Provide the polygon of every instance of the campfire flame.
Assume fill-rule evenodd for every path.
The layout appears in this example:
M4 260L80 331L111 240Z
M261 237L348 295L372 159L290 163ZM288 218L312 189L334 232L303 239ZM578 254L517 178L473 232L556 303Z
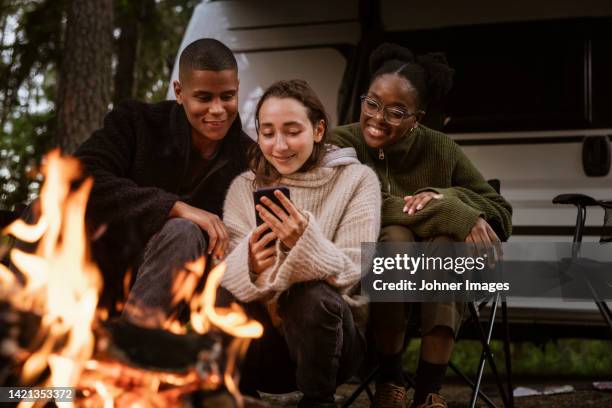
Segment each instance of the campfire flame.
M60 158L59 151L53 151L48 156L42 171L47 179L41 190L40 204L41 216L34 226L19 220L8 226L5 232L29 243L40 242L34 255L15 249L10 252L11 261L24 275L24 285L19 285L17 281L3 282L1 286L12 285L9 301L20 309L34 312L42 317L41 326L38 336L44 343L23 364L22 381L27 385L36 380L48 366L52 372L45 386L75 386L83 368L83 363L93 354L94 338L91 328L101 287L101 280L99 271L86 252L85 225L84 220L87 198L92 186L92 179L85 180L74 192L70 191L71 182L77 179L80 173L78 160L71 158ZM5 270L3 277L11 272Z
M34 226L17 219L3 231L27 243L38 243L36 251L31 254L15 249L10 252L10 260L24 276L17 276L0 263L0 296L18 310L33 312L42 317L40 328L32 344L40 345L23 360L21 383L55 387L77 387L86 396L95 394L98 406L136 406L144 403L150 406L169 406L184 393L205 387L195 369L179 375L135 369L115 361L94 360L95 337L92 327L97 319L106 315L96 308L103 281L100 272L90 258L85 225L85 211L93 180L87 177L74 191L71 186L81 176L80 163L74 158L61 156L59 150L54 150L46 156L42 169L45 179L40 196L40 217ZM234 394L240 405L242 400L237 390L235 363L241 354L245 353L250 340L262 336L262 325L248 319L243 310L236 305L226 308L215 308L215 295L226 267L222 263L211 270L203 291L199 294L196 289L204 274L205 259L201 258L177 271L173 294L174 302L187 301L191 309L190 325L196 333L203 334L215 327L235 337L228 351L228 363L223 379L228 390ZM131 386L145 384L146 395L118 395L118 384L113 384L110 378L130 378ZM164 328L174 333L183 334L188 331L176 318L164 323ZM37 382L48 366L50 374L43 383ZM175 386L159 392L161 382ZM218 385L219 381L209 378L209 384ZM91 401L82 405L91 406Z

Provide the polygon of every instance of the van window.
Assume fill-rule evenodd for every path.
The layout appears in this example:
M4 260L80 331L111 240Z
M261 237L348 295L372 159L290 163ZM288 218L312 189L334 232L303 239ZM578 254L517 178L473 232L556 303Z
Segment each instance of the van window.
M447 112L451 118L445 132L485 132L555 130L605 128L612 127L612 116L608 115L612 107L612 76L612 52L609 46L609 39L612 35L612 17L600 17L452 27L418 30L390 31L384 33L384 41L398 43L414 51L417 55L429 52L444 52L451 66L456 70L453 88L447 102ZM363 86L368 81L352 81Z

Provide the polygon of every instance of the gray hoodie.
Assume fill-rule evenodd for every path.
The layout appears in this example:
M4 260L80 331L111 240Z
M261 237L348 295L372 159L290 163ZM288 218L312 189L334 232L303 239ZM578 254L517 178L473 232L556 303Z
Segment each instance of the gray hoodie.
M321 165L323 167L329 167L327 168L343 166L351 164L359 164L359 162L355 148L349 147L341 148L337 146L326 144L326 153L322 160Z

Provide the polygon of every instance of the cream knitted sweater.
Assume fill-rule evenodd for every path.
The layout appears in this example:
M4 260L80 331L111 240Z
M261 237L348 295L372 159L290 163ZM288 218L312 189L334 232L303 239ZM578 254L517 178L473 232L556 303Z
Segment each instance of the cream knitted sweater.
M249 269L249 238L256 226L253 196L253 173L249 171L242 174L235 179L229 189L224 206L224 221L230 235L230 253L226 260L227 268L221 284L241 301L268 300L286 290L295 283L322 279L346 294L352 286L359 282L361 274L360 259L360 242L375 242L379 235L381 198L379 181L374 172L366 166L352 162L351 164L337 163L335 167L320 167L305 173L296 173L282 178L278 184L288 186L292 203L308 217L308 226L293 248L285 254L277 241L277 263L252 280Z

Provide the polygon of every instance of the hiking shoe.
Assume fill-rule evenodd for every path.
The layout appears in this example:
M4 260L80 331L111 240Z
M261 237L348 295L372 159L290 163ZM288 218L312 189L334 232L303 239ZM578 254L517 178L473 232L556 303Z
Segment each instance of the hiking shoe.
M415 407L418 408L448 408L447 403L445 399L440 395L435 393L430 393L426 398L425 402Z
M377 384L373 402L372 404L372 408L405 408L408 406L407 391L405 387L388 382Z

